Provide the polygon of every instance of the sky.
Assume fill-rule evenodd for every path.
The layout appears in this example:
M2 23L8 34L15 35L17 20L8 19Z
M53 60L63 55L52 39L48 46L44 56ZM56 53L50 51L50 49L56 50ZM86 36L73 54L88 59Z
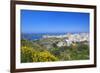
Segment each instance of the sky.
M21 32L24 33L58 33L73 32L89 32L89 13L84 13L80 12L82 13L76 12L64 12L48 11L44 11L28 10L21 10Z

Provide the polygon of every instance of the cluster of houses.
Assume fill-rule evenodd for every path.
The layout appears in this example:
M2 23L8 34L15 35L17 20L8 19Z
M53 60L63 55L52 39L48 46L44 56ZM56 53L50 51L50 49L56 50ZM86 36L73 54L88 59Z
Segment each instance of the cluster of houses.
M44 35L43 38L56 38L63 39L63 41L58 41L56 45L59 47L64 46L69 46L74 43L79 42L85 42L83 41L88 42L89 42L89 33L76 33L72 34L70 33L66 33L68 34L60 35Z

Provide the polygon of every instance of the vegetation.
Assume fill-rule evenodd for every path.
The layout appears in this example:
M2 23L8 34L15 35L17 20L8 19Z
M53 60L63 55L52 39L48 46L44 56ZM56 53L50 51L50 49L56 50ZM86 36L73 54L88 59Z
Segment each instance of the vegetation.
M52 41L51 39L47 41L45 38L46 44L47 43L51 44L49 45L50 47L48 50L47 44L46 45L42 44L44 43L44 40L29 41L29 40L22 39L21 42L21 62L25 63L30 62L43 62L56 61L60 61L75 60L82 60L89 59L89 48L88 44L80 43L75 43L69 46L63 46L59 47L55 44L58 42L54 42L52 43L48 42L48 41Z
M21 62L39 62L52 61L56 61L59 59L53 55L48 51L40 48L42 48L43 47L37 44L34 44L31 42L24 40L23 42L22 40L21 54ZM25 46L25 44L26 44L26 45Z

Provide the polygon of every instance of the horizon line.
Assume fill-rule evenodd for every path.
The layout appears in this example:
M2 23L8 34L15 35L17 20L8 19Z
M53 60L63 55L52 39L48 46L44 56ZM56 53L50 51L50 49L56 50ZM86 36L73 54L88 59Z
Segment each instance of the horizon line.
M88 32L20 32L23 33L90 33Z

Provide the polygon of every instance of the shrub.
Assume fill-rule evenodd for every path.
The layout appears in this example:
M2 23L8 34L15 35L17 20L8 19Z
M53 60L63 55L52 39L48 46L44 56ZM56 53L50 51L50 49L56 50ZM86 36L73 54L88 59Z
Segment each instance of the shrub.
M25 63L28 62L42 62L53 61L57 61L58 59L48 51L37 51L33 49L35 48L30 48L25 46L21 48L21 62Z

